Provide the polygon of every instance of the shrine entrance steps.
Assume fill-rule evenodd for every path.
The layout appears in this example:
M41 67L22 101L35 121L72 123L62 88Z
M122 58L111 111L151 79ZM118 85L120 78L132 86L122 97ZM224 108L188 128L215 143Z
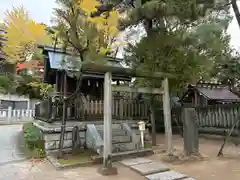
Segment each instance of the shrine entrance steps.
M170 168L163 164L159 162L156 162L150 159L146 158L136 158L134 159L128 159L121 161L121 165L122 164L125 166L146 177L146 179L151 180L197 180L195 179L187 176L187 175L176 172L170 169Z
M121 156L123 158L131 154L138 158L138 154L142 154L139 156L144 156L143 154L149 154L153 153L152 148L145 146L148 148L141 148L140 133L138 129L137 121L113 121L112 126L112 157L118 159L117 157ZM77 121L67 122L66 125L64 139L63 148L64 152L72 152L72 142L73 132L72 134L73 127L78 126L79 128L79 137L81 144L81 148L85 146L90 149L93 149L101 158L103 154L103 129L103 120L99 121L85 121L81 122ZM45 140L45 149L47 153L55 152L59 150L60 137L61 127L61 122L57 122L49 123L38 120L34 120L34 125L42 131L44 142ZM149 145L149 133L146 129L144 137L145 143Z
M120 154L124 152L144 151L142 147L141 149L140 138L140 133L138 129L137 122L135 121L114 121L112 125L112 152L114 157L114 154ZM92 148L96 150L96 151L101 157L103 154L103 132L104 130L103 121L99 121L101 122L96 122L93 124L87 124L87 129L86 133L87 141L87 146ZM145 135L145 142L147 143L149 140L149 134L146 130Z

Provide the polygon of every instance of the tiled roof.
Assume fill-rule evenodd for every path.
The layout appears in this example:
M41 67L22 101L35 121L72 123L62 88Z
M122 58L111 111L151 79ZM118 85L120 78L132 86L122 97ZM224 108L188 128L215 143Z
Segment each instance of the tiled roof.
M232 92L231 91L227 86L211 86L205 87L198 86L194 87L197 91L208 99L214 100L235 101L240 101L240 99L237 95Z

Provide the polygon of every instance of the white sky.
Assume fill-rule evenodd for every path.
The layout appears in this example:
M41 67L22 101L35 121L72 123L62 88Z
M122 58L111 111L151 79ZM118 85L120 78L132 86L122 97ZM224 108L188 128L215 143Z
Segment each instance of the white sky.
M14 6L19 6L23 5L29 12L30 17L38 22L42 22L46 24L50 24L51 19L53 15L52 14L53 8L56 7L55 0L0 0L0 20L1 22L4 18L4 12L9 9L10 9ZM239 43L240 35L240 29L237 23L235 18L231 24L230 23L229 30L230 35L231 33L232 40L231 38L231 43L234 47L240 51L240 41Z
M52 11L55 6L56 8L55 0L0 0L0 21L3 20L5 11L9 9L12 9L13 6L19 6L23 5L28 11L31 18L39 22L42 22L46 24L50 24L50 22L52 15Z

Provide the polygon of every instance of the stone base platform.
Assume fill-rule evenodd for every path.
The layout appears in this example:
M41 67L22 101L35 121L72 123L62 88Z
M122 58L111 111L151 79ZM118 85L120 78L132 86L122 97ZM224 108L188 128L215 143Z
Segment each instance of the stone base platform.
M51 152L58 151L59 147L60 137L61 127L61 123L59 122L51 123L44 122L39 120L35 120L34 123L35 126L39 128L42 132L43 134L43 138L45 141L45 149L47 153ZM83 147L86 142L86 123L82 122L77 122L71 121L73 122L67 122L66 124L64 140L63 147L63 151L66 152L70 152L72 148L72 130L74 126L78 126L80 131L79 133L81 145L82 145Z

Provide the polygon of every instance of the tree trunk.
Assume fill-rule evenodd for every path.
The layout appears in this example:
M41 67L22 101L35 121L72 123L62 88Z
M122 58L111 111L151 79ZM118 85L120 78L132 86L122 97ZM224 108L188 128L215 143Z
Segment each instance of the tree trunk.
M148 36L149 34L152 30L152 28L153 24L151 19L147 20L144 21L144 25L145 31L147 32Z
M237 0L232 0L231 3L234 13L238 23L240 29L240 14L239 9L237 4Z
M156 146L157 142L156 144L156 123L155 116L155 112L153 104L153 97L151 97L150 108L150 113L151 127L152 144L154 146Z
M230 138L231 135L234 129L239 122L240 120L238 117L238 119L233 125L229 133L228 132L224 139L224 141L217 155L218 156L223 156L223 150L226 143Z

